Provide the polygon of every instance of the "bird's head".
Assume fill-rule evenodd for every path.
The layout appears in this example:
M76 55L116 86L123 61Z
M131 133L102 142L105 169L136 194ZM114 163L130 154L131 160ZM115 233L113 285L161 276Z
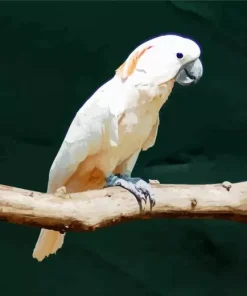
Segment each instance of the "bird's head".
M195 42L190 39L175 35L164 35L150 40L140 45L129 55L127 59L116 71L116 75L125 83L135 85L142 83L143 84L150 84L157 86L164 84L173 79L175 81L181 85L190 85L196 83L201 77L203 73L203 69L202 64L199 58L201 53L199 46Z

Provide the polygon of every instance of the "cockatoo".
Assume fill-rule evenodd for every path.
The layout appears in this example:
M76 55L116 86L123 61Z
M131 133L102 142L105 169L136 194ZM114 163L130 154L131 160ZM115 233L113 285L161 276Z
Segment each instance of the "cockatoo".
M64 186L68 193L79 192L111 186L120 186L131 192L136 198L138 202L150 200L151 207L155 205L155 197L149 184L140 178L133 178L131 174L141 151L145 151L154 145L157 135L159 124L159 111L168 98L176 82L184 86L196 83L201 77L203 73L203 68L200 59L201 50L197 43L190 39L175 35L163 35L147 41L140 45L128 56L126 60L116 71L114 76L94 93L78 111L70 126L58 153L50 169L47 193L54 193L60 188ZM52 230L42 229L33 252L33 257L40 261L51 254L55 253L62 247L65 234Z

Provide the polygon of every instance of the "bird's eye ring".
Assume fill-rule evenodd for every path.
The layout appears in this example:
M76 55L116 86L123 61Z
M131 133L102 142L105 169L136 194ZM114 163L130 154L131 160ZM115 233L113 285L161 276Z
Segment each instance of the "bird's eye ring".
M178 59L179 59L183 58L183 54L181 53L177 53L176 55Z

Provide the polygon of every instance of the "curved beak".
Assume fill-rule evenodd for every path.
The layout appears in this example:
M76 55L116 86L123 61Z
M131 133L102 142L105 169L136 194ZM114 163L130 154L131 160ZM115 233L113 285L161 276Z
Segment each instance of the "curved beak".
M199 58L195 60L186 64L181 68L176 77L176 82L183 86L185 86L197 83L202 76L203 72L203 67L201 62Z

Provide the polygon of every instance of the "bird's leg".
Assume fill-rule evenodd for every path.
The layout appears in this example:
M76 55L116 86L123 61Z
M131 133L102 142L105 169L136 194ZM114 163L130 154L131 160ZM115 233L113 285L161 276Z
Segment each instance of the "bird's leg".
M129 173L121 175L119 177L116 175L111 175L107 178L106 179L106 183L105 187L119 186L127 190L133 194L136 198L139 204L141 204L142 199L146 204L147 200L148 199L149 199L151 208L155 205L155 201L154 194L150 185L146 182L140 178L132 178Z

